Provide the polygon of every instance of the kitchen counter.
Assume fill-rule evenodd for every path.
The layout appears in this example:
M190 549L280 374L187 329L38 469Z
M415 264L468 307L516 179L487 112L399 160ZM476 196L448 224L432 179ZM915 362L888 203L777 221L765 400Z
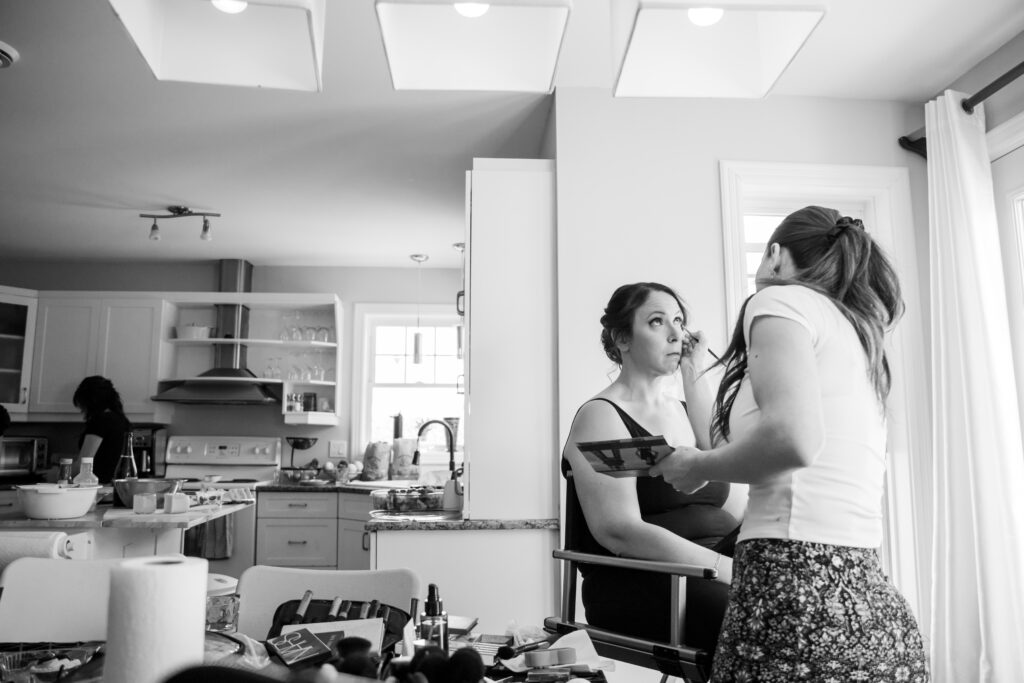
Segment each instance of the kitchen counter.
M218 506L214 505L194 506L184 513L174 514L157 513L153 514L135 514L131 509L100 505L90 512L78 518L49 520L28 519L21 511L0 513L0 529L73 529L78 530L108 528L155 529L188 529L218 518L234 513L253 505L253 503L232 503Z
M69 534L84 533L89 534L91 548L86 556L97 559L135 557L183 553L183 536L186 530L252 507L253 502L195 506L183 513L175 514L156 513L136 515L131 509L114 507L108 504L100 505L94 510L78 518L58 520L38 520L26 518L22 511L0 512L0 531L33 530L65 531Z
M544 529L557 530L560 522L556 519L527 519L519 520L497 519L489 520L485 519L425 520L420 519L398 520L372 519L366 523L366 531L399 531L422 530L457 531L535 529Z
M364 486L352 486L341 483L314 486L294 484L275 484L263 485L256 487L256 491L260 493L274 492L295 493L312 493L335 492L360 493L368 495L372 489Z

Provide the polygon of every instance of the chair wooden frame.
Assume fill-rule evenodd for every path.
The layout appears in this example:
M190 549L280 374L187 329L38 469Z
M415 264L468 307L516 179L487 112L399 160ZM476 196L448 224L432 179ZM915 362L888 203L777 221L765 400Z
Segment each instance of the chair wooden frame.
M551 633L565 634L581 630L587 632L600 656L662 672L662 682L673 676L691 683L704 683L710 679L712 652L683 645L684 631L683 616L686 604L686 583L688 579L705 580L717 578L717 570L710 567L597 555L569 550L554 550L553 557L563 562L560 615L544 619L544 629ZM670 642L661 642L637 638L575 621L578 566L588 564L640 570L670 575Z

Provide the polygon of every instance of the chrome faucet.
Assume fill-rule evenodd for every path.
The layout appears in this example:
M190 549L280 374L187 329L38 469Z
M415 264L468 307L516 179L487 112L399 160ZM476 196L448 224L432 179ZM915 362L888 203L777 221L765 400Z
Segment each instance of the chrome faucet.
M449 424L441 420L434 419L424 422L419 428L417 434L417 447L414 455L413 462L418 464L419 460L419 452L418 443L422 435L430 425L436 424L442 426L445 430L446 437L449 454L449 470L451 473L451 479L456 479L462 472L462 467L457 471L455 465L455 441L454 434Z
M454 432L449 424L440 420L429 420L420 426L417 433L417 448L414 454L414 462L419 463L419 451L418 447L419 439L429 426L436 424L444 427L449 451L449 463L450 479L445 482L442 506L445 511L462 513L464 490L459 478L463 473L463 467L455 468L455 443Z

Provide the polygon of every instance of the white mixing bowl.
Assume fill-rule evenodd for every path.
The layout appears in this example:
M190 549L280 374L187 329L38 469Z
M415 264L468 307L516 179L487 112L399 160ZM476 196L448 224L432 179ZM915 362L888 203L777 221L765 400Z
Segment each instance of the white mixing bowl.
M102 486L74 487L59 487L54 484L18 485L18 494L24 514L30 519L68 519L80 517L88 512Z

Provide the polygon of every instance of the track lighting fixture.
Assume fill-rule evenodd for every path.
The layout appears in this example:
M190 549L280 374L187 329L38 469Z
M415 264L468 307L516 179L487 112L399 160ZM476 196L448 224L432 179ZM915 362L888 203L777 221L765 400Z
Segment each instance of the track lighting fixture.
M153 222L149 234L149 239L156 241L161 240L161 234L158 225L158 219L170 219L194 216L198 216L203 218L202 228L200 238L205 241L212 241L210 217L221 217L220 213L212 212L194 211L188 207L184 206L168 206L165 214L140 213L139 217L152 218Z

